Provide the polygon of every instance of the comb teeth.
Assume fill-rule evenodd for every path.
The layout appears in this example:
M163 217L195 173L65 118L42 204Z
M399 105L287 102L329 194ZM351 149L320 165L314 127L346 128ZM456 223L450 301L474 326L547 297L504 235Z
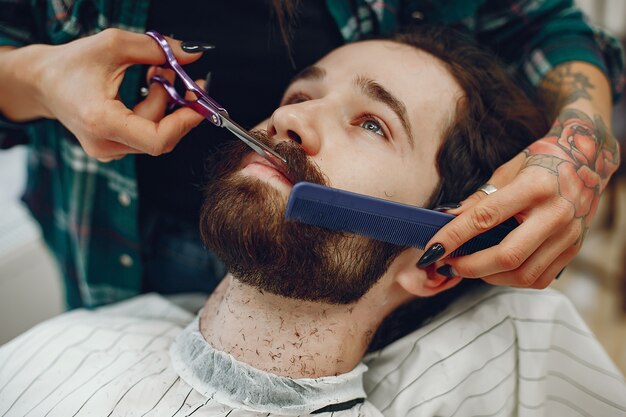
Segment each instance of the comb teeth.
M425 243L435 234L438 228L426 225L421 225L401 219L388 217L351 208L334 206L325 202L297 199L292 207L290 218L307 224L319 226L332 230L353 233L399 245L423 248Z
M397 245L424 249L425 245L440 228L454 218L452 215L384 200L308 183L297 183L292 190L285 217L299 222L341 232L353 233ZM517 224L509 221L486 232L472 239L453 252L450 256L459 256L469 254L498 244Z

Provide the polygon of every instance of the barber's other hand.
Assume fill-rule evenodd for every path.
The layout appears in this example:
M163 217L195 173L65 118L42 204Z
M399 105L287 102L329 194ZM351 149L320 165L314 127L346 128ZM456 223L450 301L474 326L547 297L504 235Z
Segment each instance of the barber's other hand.
M133 64L159 65L165 62L165 55L155 41L149 36L116 29L108 29L103 32L62 45L38 45L22 48L22 56L29 54L32 63L36 58L37 77L31 81L35 87L30 108L34 114L24 115L14 115L14 119L25 119L39 117L57 119L76 136L87 154L104 161L119 158L130 153L143 153L158 155L171 151L184 135L202 121L202 117L189 108L181 108L163 118L168 99L162 88L152 86L149 95L131 111L119 100L118 91L126 70ZM181 65L196 61L202 54L185 53L177 40L167 39Z
M444 274L472 278L481 278L490 284L537 288L545 288L578 252L597 208L600 196L608 181L619 165L619 150L609 132L600 118L592 120L582 112L571 110L561 115L547 136L534 142L524 151L498 169L488 182L499 189L489 195L479 190L462 202L461 208L447 211L458 216L439 231L428 243L427 248L439 242L446 251L430 259L440 259L450 267L439 268ZM442 259L465 242L514 216L520 224L498 245L463 257Z

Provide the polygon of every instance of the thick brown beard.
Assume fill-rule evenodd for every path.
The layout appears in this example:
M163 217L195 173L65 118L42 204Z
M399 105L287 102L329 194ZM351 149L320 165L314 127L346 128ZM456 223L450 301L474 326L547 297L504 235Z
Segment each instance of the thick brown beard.
M217 176L210 180L206 190L206 198L201 210L200 231L206 247L216 253L225 263L235 278L258 289L289 298L338 304L350 304L361 298L384 273L393 259L402 251L402 247L299 223L284 220L286 200L278 191L263 181L241 175L238 170L243 155L248 153L243 144L235 143L222 157L215 172ZM317 167L311 164L299 145L288 143L282 143L274 148L289 161L289 173L299 181L307 181L325 185L326 181Z

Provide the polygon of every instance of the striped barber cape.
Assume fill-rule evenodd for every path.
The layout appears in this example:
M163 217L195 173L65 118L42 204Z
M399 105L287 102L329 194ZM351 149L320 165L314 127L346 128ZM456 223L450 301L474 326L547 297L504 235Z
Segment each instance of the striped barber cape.
M368 366L361 381L366 399L350 408L320 413L329 416L547 416L582 416L605 417L626 415L626 385L622 376L568 300L558 292L499 288L491 288L464 296L426 325L383 349L367 355L360 367ZM245 401L228 392L205 392L202 382L186 380L194 366L211 367L220 365L194 364L171 354L179 343L185 343L184 332L194 330L194 316L163 297L151 294L93 311L79 310L67 313L39 325L0 348L0 416L262 416L299 415L295 412L268 412L264 405L237 407ZM338 375L338 383L340 391L343 375ZM228 406L215 398L227 398Z

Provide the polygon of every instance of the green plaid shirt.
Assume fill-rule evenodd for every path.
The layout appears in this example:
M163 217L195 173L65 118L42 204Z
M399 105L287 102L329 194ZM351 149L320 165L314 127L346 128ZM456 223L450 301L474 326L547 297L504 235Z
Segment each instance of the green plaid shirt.
M56 121L44 120L18 125L0 119L0 146L5 148L17 143L29 143L32 149L28 162L28 181L24 199L42 227L44 238L56 256L65 278L67 303L71 307L101 305L134 296L140 292L142 272L139 242L137 187L134 156L130 155L118 161L103 164L87 156L71 133ZM524 77L535 87L545 74L558 64L573 60L589 62L601 68L610 78L615 95L624 88L623 54L616 40L588 24L571 0L327 0L327 6L347 42L375 35L391 34L398 28L415 20L461 26L470 31L478 40L498 53L511 72ZM149 0L103 0L39 1L2 0L0 4L0 45L22 46L31 43L61 44L112 27L144 33L149 4ZM139 66L128 70L120 91L121 98L129 106L137 101L141 78Z

